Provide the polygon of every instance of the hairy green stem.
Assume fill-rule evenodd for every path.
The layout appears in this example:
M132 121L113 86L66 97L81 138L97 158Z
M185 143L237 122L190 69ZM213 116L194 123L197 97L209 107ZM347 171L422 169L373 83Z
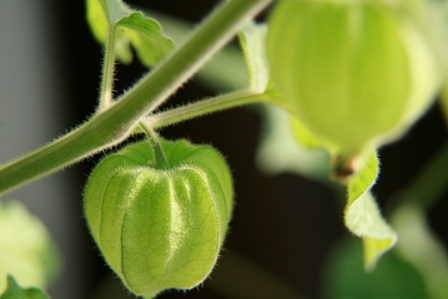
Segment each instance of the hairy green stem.
M144 123L153 128L159 128L169 126L180 122L227 109L239 106L256 103L269 100L267 96L250 90L243 90L234 92L211 98L188 104L184 106L155 114L147 117Z
M100 112L79 128L43 147L0 168L0 195L12 190L26 183L57 171L95 153L119 143L127 137L131 131L138 123L140 119L155 109L189 78L214 54L233 36L241 25L273 0L235 0L226 2L211 14L183 45L178 48L151 73L143 78L141 82L134 87L106 109Z
M156 168L161 168L166 169L168 166L167 161L164 154L161 146L159 141L159 137L158 135L153 129L143 122L142 121L140 125L143 130L144 131L146 136L150 141L152 145L154 153Z
M99 109L103 109L112 103L113 96L113 92L115 65L115 37L116 31L114 26L109 26L106 43L105 44L104 57L101 83Z

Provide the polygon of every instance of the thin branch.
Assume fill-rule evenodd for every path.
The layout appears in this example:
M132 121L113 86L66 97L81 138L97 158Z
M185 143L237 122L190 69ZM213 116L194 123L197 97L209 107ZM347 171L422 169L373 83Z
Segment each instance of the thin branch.
M152 128L159 128L169 126L183 121L188 120L212 113L236 107L260 102L269 100L267 96L250 90L245 90L241 91L238 91L207 99L196 102L163 112L158 113L150 116L145 119L145 123Z

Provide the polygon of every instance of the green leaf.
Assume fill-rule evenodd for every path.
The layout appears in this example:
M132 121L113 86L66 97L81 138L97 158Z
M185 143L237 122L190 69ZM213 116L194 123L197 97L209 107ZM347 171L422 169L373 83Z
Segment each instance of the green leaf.
M92 32L96 39L102 44L106 42L109 26L114 26L119 19L128 15L131 11L129 7L119 0L86 0L87 19L90 26Z
M6 278L8 274L13 275L21 285L26 287L33 286L41 288L46 288L51 280L57 272L59 261L59 256L52 241L46 229L40 220L31 215L21 203L16 201L0 205L0 294L6 287Z
M20 287L12 276L8 275L7 280L7 288L5 292L0 297L0 299L49 299L49 296L43 291L37 288L32 287L24 289Z
M190 289L201 283L209 275L215 264L225 237L233 209L233 190L229 170L222 156L209 146L195 146L184 140L172 142L162 140L160 145L165 157L165 164L157 162L151 143L146 141L131 145L101 161L90 177L85 190L84 201L86 217L92 234L107 262L130 290L136 294L151 298L163 290L171 288Z
M126 45L128 37L136 50L139 58L143 64L149 67L153 66L165 57L168 52L174 49L174 44L171 39L164 37L160 25L155 21L146 17L141 13L133 13L128 16L122 18L117 24L118 34L118 41ZM132 50L128 47L123 47L123 52L127 50L127 54L121 54L127 56L132 56Z
M375 182L379 170L377 157L375 152L372 152L367 162L356 175L351 178L348 187L348 200L345 211L345 224L352 233L363 239L364 249L364 265L367 270L372 270L375 266L379 258L387 251L394 246L397 240L397 235L385 221L381 215L378 207L373 196L369 191Z
M348 187L348 205L350 205L359 198L365 193L375 184L379 171L379 162L375 151L372 150L370 155L361 169L356 175L351 178Z
M269 81L269 69L266 57L265 48L267 28L266 24L257 24L252 21L248 21L239 33L242 48L245 56L248 69L250 85L252 88L258 91L263 92L267 89Z
M418 271L404 260L394 251L383 258L381 262L373 272L367 274L362 268L363 260L361 244L351 239L345 241L331 251L330 258L326 263L327 267L324 281L325 299L429 299L433 299L429 295L424 281Z
M8 286L6 290L0 297L0 299L49 299L49 296L46 294L41 290L37 288L32 287L30 288L24 289L20 287L12 276L8 275L7 282L7 286Z
M116 34L115 43L116 58L124 63L131 63L133 56L131 45L132 45L142 63L149 67L154 66L174 48L174 44L171 39L165 36L161 29L160 25L154 20L145 16L140 12L131 9L120 0L87 0L87 17L92 31L97 40L102 44L106 43L107 33L112 32Z

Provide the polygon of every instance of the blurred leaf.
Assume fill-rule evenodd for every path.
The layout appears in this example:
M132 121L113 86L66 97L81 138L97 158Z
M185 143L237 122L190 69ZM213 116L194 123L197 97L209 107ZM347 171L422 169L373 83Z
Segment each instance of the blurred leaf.
M122 63L131 63L133 55L130 45L132 45L142 63L149 67L153 66L159 62L168 52L174 48L174 42L163 34L159 24L154 20L143 15L143 13L132 10L124 3L120 0L87 0L87 18L92 31L97 40L102 44L106 43L106 39L110 28L116 34L115 43L116 56Z
M19 202L10 202L6 204L0 204L0 294L6 287L6 278L8 274L13 275L20 285L26 287L33 286L41 288L46 288L49 282L56 274L59 264L59 256L49 235L46 229L40 220L29 214L25 207Z
M385 221L382 217L374 198L369 191L374 183L378 174L378 160L374 151L362 169L350 180L348 188L348 200L344 218L345 224L350 231L363 239L364 247L364 265L367 270L372 270L375 266L379 258L396 243L397 238L396 234Z
M329 173L329 158L325 151L321 150L310 150L300 146L292 134L288 113L274 105L260 105L264 119L264 126L261 139L256 158L258 166L264 171L271 174L276 174L284 172L294 173L317 179L327 180Z
M448 256L445 245L432 230L427 218L427 211L434 208L437 201L443 199L443 195L448 187L448 143L445 143L424 168L418 172L417 176L399 196L394 199L401 204L394 212L391 218L394 226L400 236L400 240L397 244L397 251L401 257L412 265L420 272L433 299L444 299L448 298Z
M363 259L360 246L358 242L350 241L346 241L332 252L328 265L324 287L326 299L423 299L429 299L422 277L419 274L414 268L401 259L393 252L384 257L379 264L374 272L368 273L362 270Z
M267 28L266 24L257 24L251 20L250 22L246 23L240 32L240 39L242 48L246 59L249 76L250 86L257 91L264 92L268 86L269 78L269 69L266 57L265 48Z
M22 289L16 282L12 276L8 276L7 281L8 281L7 285L8 285L6 292L1 296L0 295L0 299L49 299L49 297L41 290L36 288L32 288Z
M397 250L405 260L414 266L421 274L433 299L444 299L448 298L448 256L442 242L439 240L431 230L422 207L412 202L409 197L412 198L412 194L408 195L405 204L401 205L393 214L393 223L400 235L400 241L397 245Z

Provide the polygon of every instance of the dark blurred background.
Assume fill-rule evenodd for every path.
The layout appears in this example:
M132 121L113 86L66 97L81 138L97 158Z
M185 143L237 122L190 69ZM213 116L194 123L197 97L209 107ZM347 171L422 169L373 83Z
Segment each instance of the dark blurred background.
M290 298L323 298L326 286L325 279L326 263L332 250L344 239L352 238L343 225L344 198L329 185L296 175L286 174L267 176L256 167L255 156L264 121L257 109L239 108L180 124L162 131L162 136L169 139L187 138L194 142L211 144L224 154L233 171L237 204L224 251L212 276L199 288L190 292L168 291L161 298L284 298L280 294L292 294ZM59 1L3 0L0 4L0 68L9 72L1 72L0 132L3 139L2 160L7 160L45 143L81 123L94 112L99 91L102 50L90 33L85 17L85 1ZM12 196L23 200L49 227L65 259L63 271L50 290L54 298L126 298L118 279L113 278L90 237L84 222L81 203L83 186L91 169L101 154L63 172L16 192ZM382 170L380 179L374 191L386 216L393 198L412 181L447 140L446 126L438 106L434 106L416 126L400 141L381 149ZM203 19L220 1L207 0L185 1L177 0L127 2L195 23ZM173 105L186 101L191 101L216 94L216 90L194 79L183 87L169 103ZM444 243L448 245L448 235L446 229L448 205L446 200L440 200L430 211L430 223ZM129 66L118 66L116 89L118 95L147 71L137 61ZM11 69L15 64L23 64L24 68L13 77ZM43 121L49 125L42 129L47 131L38 139L36 130L44 126ZM36 140L26 145L20 145L18 139ZM227 291L244 294L230 297ZM36 115L38 125L31 123ZM279 296L272 297L269 292L274 292ZM22 89L31 90L27 95ZM10 133L14 126L17 132ZM269 282L274 284L270 289Z

